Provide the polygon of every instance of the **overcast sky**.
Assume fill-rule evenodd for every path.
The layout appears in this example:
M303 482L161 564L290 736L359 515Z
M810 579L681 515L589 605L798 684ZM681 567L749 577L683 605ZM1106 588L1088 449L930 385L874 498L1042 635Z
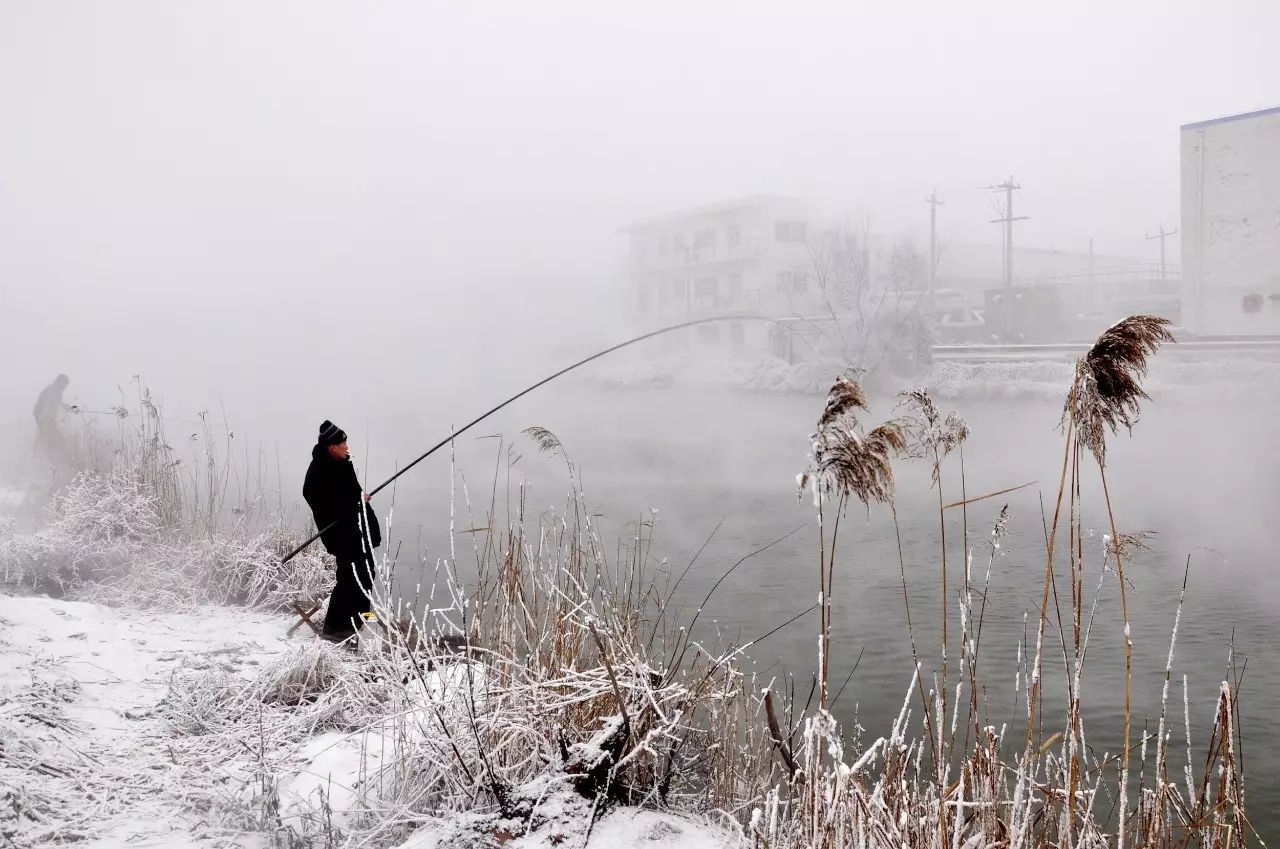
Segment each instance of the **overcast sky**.
M349 380L412 362L425 373L472 377L466 358L439 363L441 351L513 353L562 345L617 281L618 225L633 217L754 192L792 193L871 214L875 230L924 239L929 189L944 196L939 225L946 240L998 242L990 200L979 188L1012 173L1020 182L1018 241L1025 245L1083 250L1092 235L1100 252L1155 257L1143 233L1178 222L1178 124L1280 104L1280 2L1252 2L730 2L614 3L65 2L0 0L0 259L5 359L24 398L60 369L97 382L145 371L154 382L223 393L248 381L282 390L315 383L326 369Z

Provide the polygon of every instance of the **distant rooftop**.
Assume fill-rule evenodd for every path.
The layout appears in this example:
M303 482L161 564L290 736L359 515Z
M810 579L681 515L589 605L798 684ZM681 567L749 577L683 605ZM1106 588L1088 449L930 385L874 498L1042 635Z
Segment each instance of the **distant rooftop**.
M1280 106L1211 119L1182 125L1181 129L1185 130L1192 129L1197 129L1213 125L1240 120L1249 119L1275 114L1280 114Z
M734 212L743 209L756 208L779 204L798 204L800 200L794 197L762 193L744 196L706 205L684 208L635 220L621 228L624 232L643 229L660 224L669 223L674 220L698 217L709 214Z

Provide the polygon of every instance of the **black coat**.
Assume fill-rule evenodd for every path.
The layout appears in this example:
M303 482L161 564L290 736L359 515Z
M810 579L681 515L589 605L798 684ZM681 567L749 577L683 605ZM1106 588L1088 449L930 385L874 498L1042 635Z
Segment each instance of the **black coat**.
M55 381L44 388L38 397L33 411L36 422L43 428L46 424L55 421L54 417L64 405L62 398L66 384Z
M360 523L361 488L351 459L335 460L324 445L316 445L312 452L312 459L306 474L302 495L311 509L318 530L322 530L321 540L327 551L339 557L358 558L362 550L363 535ZM370 544L375 548L381 544L380 526L371 505L365 505L365 513Z

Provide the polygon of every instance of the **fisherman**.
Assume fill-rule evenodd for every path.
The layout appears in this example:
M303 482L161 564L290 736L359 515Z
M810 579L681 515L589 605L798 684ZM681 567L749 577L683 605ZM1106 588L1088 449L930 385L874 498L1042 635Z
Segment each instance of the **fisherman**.
M349 454L346 433L327 419L320 425L318 441L312 451L312 459L305 477L302 495L311 509L325 549L336 558L337 568L336 581L327 610L322 631L323 638L335 642L341 642L354 635L363 623L363 614L370 612L374 570L373 550L381 543L380 528L368 496L364 495Z
M63 394L70 381L66 374L58 374L54 381L44 388L38 396L33 412L37 428L36 449L52 456L56 456L62 444L59 422L60 414L69 407L63 402Z

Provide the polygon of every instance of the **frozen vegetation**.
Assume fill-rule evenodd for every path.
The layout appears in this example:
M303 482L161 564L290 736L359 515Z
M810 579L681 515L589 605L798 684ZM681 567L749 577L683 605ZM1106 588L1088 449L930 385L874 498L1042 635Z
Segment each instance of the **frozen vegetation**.
M840 523L892 503L898 462L927 463L941 510L968 427L922 390L904 394L892 418L871 426L868 398L854 379L830 379L800 482L816 513L817 614L791 626L817 628L814 691L745 671L756 634L730 642L676 600L684 572L655 557L656 519L616 548L600 538L577 484L577 469L554 433L532 427L525 438L564 461L568 494L559 512L502 523L456 483L449 521L488 530L474 537L477 578L463 582L451 556L429 567L414 598L392 597L385 579L376 589L377 619L353 650L317 640L286 611L292 601L322 598L331 580L319 555L278 561L299 540L246 491L220 497L225 465L179 474L144 406L139 434L101 466L88 464L59 487L37 528L3 527L0 566L8 591L0 599L0 835L15 846L244 846L469 849L473 847L952 847L1240 846L1257 840L1244 810L1235 681L1222 681L1211 728L1191 727L1186 678L1173 675L1177 625L1169 641L1160 712L1139 736L1126 706L1121 752L1103 752L1087 745L1085 655L1130 652L1124 565L1134 539L1112 528L1103 552L1048 547L1043 604L1030 610L1015 669L979 665L985 600L1007 530L1007 513L986 531L974 527L963 557L940 544L937 575L944 613L941 645L925 645L904 609L902 710L888 728L842 728L830 711L830 615ZM1064 468L1049 538L1081 539L1079 478L1092 464L1105 475L1107 435L1136 415L1147 358L1163 340L1163 324L1150 319L1118 327L1057 386L1067 403ZM1090 643L1098 597L1120 596L1125 645ZM1021 709L1014 724L990 725L985 681L1014 679ZM1040 683L1049 673L1071 682L1064 707L1044 699Z

